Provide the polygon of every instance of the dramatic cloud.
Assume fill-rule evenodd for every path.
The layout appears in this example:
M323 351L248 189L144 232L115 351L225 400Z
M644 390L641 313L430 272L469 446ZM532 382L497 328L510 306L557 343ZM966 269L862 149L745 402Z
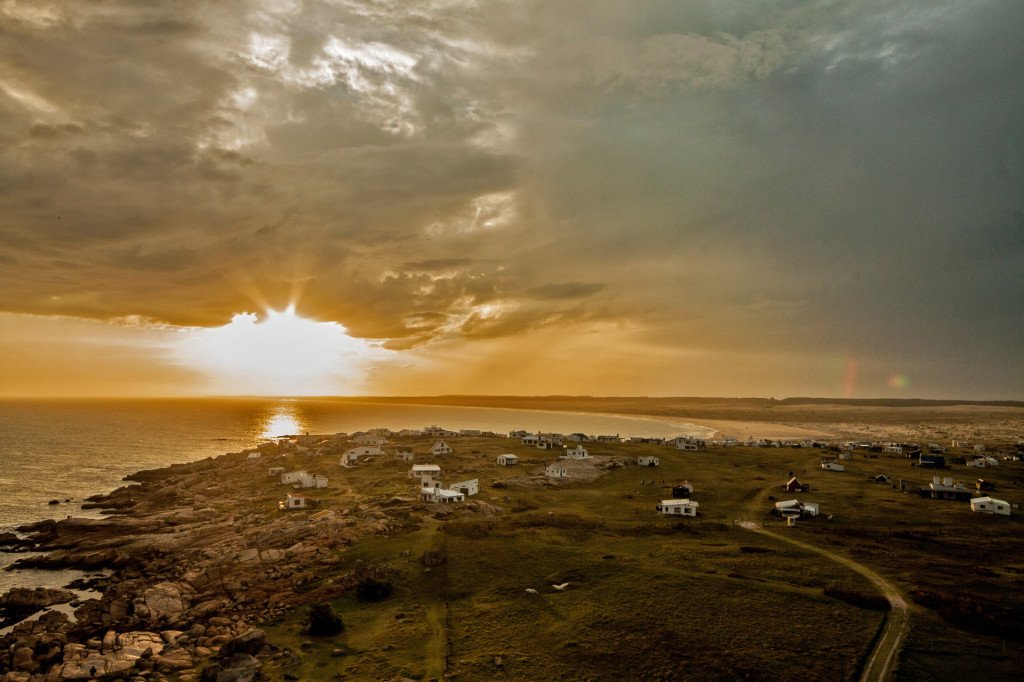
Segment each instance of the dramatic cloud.
M866 394L1019 397L1024 333L1024 80L1024 5L1009 0L966 3L951 0L752 3L571 1L339 0L70 3L0 0L0 303L6 335L43 327L37 319L143 322L183 329L226 326L239 313L296 305L299 313L393 352L375 366L371 390L431 393L440 377L464 382L443 390L471 391L479 380L527 394L556 375L590 393L840 393L843 358L858 359ZM169 357L149 349L142 354L157 366ZM520 369L498 368L515 357Z

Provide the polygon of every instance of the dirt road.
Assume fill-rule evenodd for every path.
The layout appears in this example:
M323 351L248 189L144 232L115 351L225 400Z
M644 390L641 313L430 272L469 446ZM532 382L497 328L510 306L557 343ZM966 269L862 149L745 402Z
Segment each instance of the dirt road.
M910 621L908 604L894 585L873 570L846 557L826 549L818 547L779 533L768 530L753 522L742 522L740 526L747 529L822 555L859 573L872 582L883 594L890 604L890 609L883 630L865 664L860 680L864 682L880 682L889 678L899 649L909 630Z

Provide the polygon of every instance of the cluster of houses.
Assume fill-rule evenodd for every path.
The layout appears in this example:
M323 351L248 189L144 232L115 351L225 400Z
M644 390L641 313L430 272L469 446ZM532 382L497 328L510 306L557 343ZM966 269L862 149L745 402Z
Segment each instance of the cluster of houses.
M865 450L915 459L914 465L922 468L945 469L950 456L948 447L929 442L924 448L914 443L880 442L829 442L811 439L789 440L747 439L743 441L731 437L709 440L688 436L672 438L622 437L618 435L590 435L579 432L568 434L516 430L507 435L539 450L559 450L559 458L545 466L544 475L552 479L586 478L595 471L592 457L583 443L627 443L665 445L684 451L700 451L709 446L790 447L828 449L830 456L819 461L822 471L845 472L843 461L851 459L855 450ZM360 461L384 456L388 437L434 437L439 438L428 451L433 457L451 454L453 450L446 440L463 437L501 437L501 434L473 429L455 431L432 425L421 429L377 429L349 434L287 436L263 443L247 452L247 460L255 461L266 455L341 453L340 466L348 468L357 466ZM979 478L975 490L952 478L935 476L927 486L911 485L900 479L899 489L937 499L969 501L971 511L1010 516L1012 505L987 494L995 486ZM436 464L412 464L408 477L418 479L418 499L423 502L445 504L462 502L479 491L479 479L469 479L445 485L441 480L441 467ZM283 467L271 467L268 473L294 489L279 505L283 509L306 509L319 503L318 499L305 495L302 490L328 487L328 477L300 469L286 472ZM655 510L665 515L696 516L700 503L691 499L692 485L673 486L673 498L660 501ZM819 503L803 502L794 498L775 503L772 512L793 524L797 518L818 516ZM954 442L952 448L973 450L974 458L954 456L951 461L975 468L999 467L999 458L987 453L984 445ZM783 487L788 493L804 493L809 487L792 475ZM416 460L412 448L400 446L395 450L394 459L412 463ZM507 453L496 456L498 466L516 466L521 462L518 454ZM654 467L661 465L659 456L646 454L636 458L637 466ZM1024 457L1024 444L1018 444L1015 452L1009 455L1001 451L994 453L1006 459L1018 460ZM877 483L895 484L889 476L880 474L870 479ZM312 515L326 518L333 515L329 510Z

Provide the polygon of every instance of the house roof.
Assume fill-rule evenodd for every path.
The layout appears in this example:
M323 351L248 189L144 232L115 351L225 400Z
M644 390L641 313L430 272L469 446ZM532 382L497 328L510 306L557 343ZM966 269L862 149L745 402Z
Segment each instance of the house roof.
M435 464L415 464L411 467L413 471L440 471L440 466Z
M663 506L699 506L698 502L687 499L670 499L668 500L662 500L660 504Z
M988 496L984 496L977 498L973 498L969 501L972 503L987 503L1000 504L1009 506L1008 502Z

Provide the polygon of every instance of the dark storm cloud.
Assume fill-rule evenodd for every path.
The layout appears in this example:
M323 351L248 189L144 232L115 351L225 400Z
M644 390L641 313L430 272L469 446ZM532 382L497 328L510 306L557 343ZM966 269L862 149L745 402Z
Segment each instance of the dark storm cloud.
M1005 362L1007 347L1022 347L1024 171L1023 5L1015 2L792 2L767 4L568 2L236 2L219 3L5 3L0 11L0 306L7 311L113 318L134 315L181 324L221 325L233 313L300 299L300 312L343 323L353 333L405 349L439 339L500 337L524 330L618 317L642 328L650 343L750 353L766 342L781 352L851 353L908 362L930 352L950 362ZM1007 360L1019 377L1020 359Z

